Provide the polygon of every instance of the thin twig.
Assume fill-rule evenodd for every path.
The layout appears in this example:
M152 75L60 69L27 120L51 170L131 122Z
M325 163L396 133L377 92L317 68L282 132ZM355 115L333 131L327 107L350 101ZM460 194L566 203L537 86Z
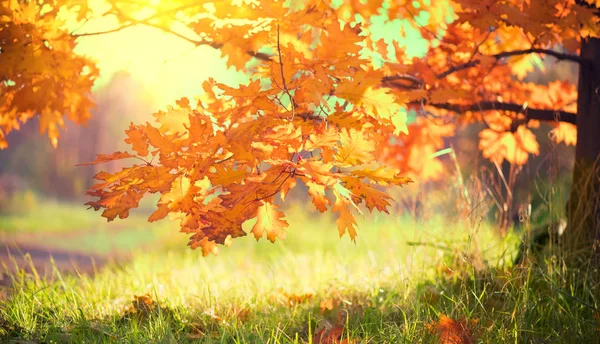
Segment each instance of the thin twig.
M288 96L289 97L292 108L292 116L290 120L293 120L295 116L295 102L287 86L285 78L281 51L280 42L280 28L278 23L277 28L277 48L279 59L280 72L282 80L283 86L283 90Z

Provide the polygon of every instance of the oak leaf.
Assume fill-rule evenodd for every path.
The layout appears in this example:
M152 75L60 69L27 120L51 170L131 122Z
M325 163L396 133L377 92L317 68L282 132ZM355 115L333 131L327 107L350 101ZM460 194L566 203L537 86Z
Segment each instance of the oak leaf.
M349 198L342 195L338 191L334 190L333 192L336 199L333 206L332 211L340 213L336 222L337 226L340 237L342 237L347 231L352 241L355 241L357 234L356 230L357 226L357 223L354 216L350 210L350 206L355 206Z
M273 204L268 202L262 202L262 205L258 208L257 215L257 221L251 230L257 241L266 233L267 239L272 242L275 242L276 238L285 239L285 233L284 228L288 226L288 222L281 219L285 216L284 213L276 210L277 207Z
M489 159L500 164L505 158L508 162L519 165L523 165L527 162L529 154L539 155L539 145L534 135L529 129L524 126L519 126L515 133L507 132L499 132L489 129L484 129L480 134L480 148L484 157Z
M118 152L120 151L109 154L98 154L95 160L94 161L80 164L77 165L79 166L92 165L104 163L111 161L124 159L131 158L135 158L136 156L131 154L127 152Z
M429 329L436 332L440 344L469 344L473 343L472 335L466 321L457 321L442 314L437 323L427 325Z
M308 192L312 199L312 203L315 205L316 209L322 213L325 212L330 204L330 199L326 198L325 191L325 186L314 182L309 180L305 183L308 188Z
M338 165L345 167L354 166L354 165L368 163L374 159L373 152L375 149L375 143L366 137L365 133L354 130L343 130L340 134L340 143L335 157Z

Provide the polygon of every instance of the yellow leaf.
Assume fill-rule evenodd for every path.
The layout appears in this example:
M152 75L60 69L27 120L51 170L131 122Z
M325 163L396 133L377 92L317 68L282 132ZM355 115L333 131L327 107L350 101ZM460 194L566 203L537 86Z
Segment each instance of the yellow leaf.
M489 129L483 130L480 134L480 142L479 146L482 151L482 156L500 164L504 159L513 164L522 165L527 162L529 154L539 155L539 145L535 136L526 126L521 125L515 133L507 132L499 132Z
M161 204L168 204L168 208L172 210L178 207L180 203L187 195L191 187L190 179L184 176L180 176L172 182L170 191L162 195L160 201Z
M263 202L261 206L258 208L257 215L257 221L251 230L257 241L261 238L266 231L268 241L274 242L276 238L285 239L285 233L284 228L288 226L288 222L281 219L285 216L284 213L276 210L277 207L273 204L268 202Z
M379 119L391 121L394 127L394 134L398 135L401 133L408 133L406 124L407 118L403 105L399 103L399 98L390 92L389 88L379 87L381 88L370 87L366 88L363 93L359 93L362 89L350 88L350 86L345 89L341 89L336 90L336 95L353 102L357 105L363 107L369 116Z
M319 211L323 213L327 210L327 206L330 205L330 201L325 196L325 186L316 183L311 181L306 182L308 189L309 195L313 198L312 202Z
M337 153L335 156L336 160L340 166L347 166L345 167L371 162L374 158L372 153L375 149L375 145L373 141L367 140L363 132L351 129L352 130L343 130L340 134L340 144L338 148Z
M551 137L555 142L559 143L563 142L567 145L571 145L575 146L577 142L577 127L572 124L564 122L559 122L557 126L551 132Z
M371 181L380 185L386 186L391 184L394 185L402 185L407 184L413 181L409 178L400 176L398 169L392 169L381 166L375 169L371 169L357 170L352 172L353 175L361 177L370 179Z
M356 230L357 228L357 223L353 215L349 209L349 207L351 204L350 200L334 190L334 194L336 198L332 211L339 212L339 216L336 222L338 229L340 237L344 235L347 230L352 241L355 241L357 234Z
M179 106L177 107L168 106L166 111L159 111L153 115L156 119L156 122L161 124L160 130L165 133L174 134L178 133L181 134L188 132L186 128L190 126L189 116L190 110L189 108ZM184 98L177 103L184 105L190 101Z

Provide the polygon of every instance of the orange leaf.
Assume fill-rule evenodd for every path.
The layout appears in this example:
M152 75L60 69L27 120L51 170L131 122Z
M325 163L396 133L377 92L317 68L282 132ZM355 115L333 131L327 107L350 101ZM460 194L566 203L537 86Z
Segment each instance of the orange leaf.
M577 142L577 129L575 125L568 123L563 122L559 122L555 128L551 132L551 136L554 141L558 143L564 142L567 145L571 145L575 146Z
M136 156L131 154L127 152L114 152L116 153L108 154L98 154L95 160L91 162L84 163L76 165L77 166L82 166L99 164L122 159L131 158L135 158Z
M313 298L314 294L310 293L297 294L295 293L288 293L282 290L282 294L285 299L285 303L289 305L293 306L297 304L304 303Z
M501 164L504 159L513 164L522 165L527 162L529 154L539 155L539 146L535 136L526 126L520 125L515 133L507 132L499 132L489 129L485 129L480 132L480 142L479 146L484 157Z
M340 135L340 146L338 147L338 151L335 157L338 164L342 166L349 166L366 163L372 161L374 158L372 153L375 149L375 145L373 141L367 139L363 132L352 130L343 130Z
M276 210L277 207L273 204L268 202L262 202L262 205L258 208L257 217L257 221L251 230L257 241L261 238L266 231L268 241L274 242L276 238L285 239L285 232L283 229L288 226L287 221L280 219L285 216L284 213Z
M437 324L431 324L427 326L432 330L436 330L440 344L469 344L473 343L473 339L465 321L458 322L442 314Z
M355 241L357 234L356 230L357 226L357 223L354 217L349 208L351 204L350 200L343 196L341 194L334 190L334 194L336 198L332 211L339 212L339 216L336 222L338 229L340 237L344 235L347 230L352 241Z
M144 157L148 155L148 148L149 146L145 132L138 127L131 123L129 129L125 131L128 137L125 142L132 145L132 149L139 155Z
M314 334L313 343L320 344L350 344L357 343L356 340L345 337L344 334L345 328L341 325L335 325L329 329L325 328Z
M312 201L318 211L323 212L327 211L327 207L331 204L330 203L329 199L325 197L325 186L315 183L311 181L307 181L306 184L308 188L308 194L312 197Z

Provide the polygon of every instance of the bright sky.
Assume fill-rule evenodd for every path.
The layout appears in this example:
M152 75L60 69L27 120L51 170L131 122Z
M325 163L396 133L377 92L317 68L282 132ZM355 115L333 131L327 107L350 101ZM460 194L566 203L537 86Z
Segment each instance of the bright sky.
M127 71L135 79L143 84L150 97L155 101L154 105L161 108L184 96L192 98L200 93L202 82L211 76L220 82L232 85L246 82L248 77L232 68L227 69L224 59L220 57L220 52L207 46L196 46L185 40L151 27L138 25L113 33L79 38L76 52L90 56L97 62L101 75L94 88L103 88L117 71ZM373 31L376 38L384 38L388 41L397 36L403 27L408 39L400 43L408 48L408 54L418 54L425 50L425 42L418 33L405 25L399 19L383 26L383 20L375 20ZM100 18L89 22L77 32L95 32L108 30L115 27L114 18Z
M247 79L242 73L236 72L233 68L227 69L224 61L217 50L204 46L196 47L191 43L157 29L145 26L136 26L114 33L79 38L77 52L87 55L96 60L101 72L100 78L95 85L95 89L105 86L116 72L125 70L129 72L131 76L143 84L146 89L155 100L158 106L164 106L184 96L192 98L201 91L202 82L211 76L221 82L232 84L243 82Z

